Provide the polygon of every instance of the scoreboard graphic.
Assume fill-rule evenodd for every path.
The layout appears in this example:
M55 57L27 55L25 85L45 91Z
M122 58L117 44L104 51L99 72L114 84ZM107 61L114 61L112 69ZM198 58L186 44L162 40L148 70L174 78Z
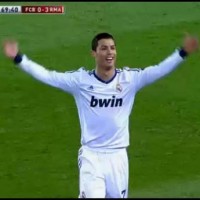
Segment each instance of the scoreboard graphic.
M63 14L65 13L64 6L37 6L33 5L35 6L0 6L0 14Z

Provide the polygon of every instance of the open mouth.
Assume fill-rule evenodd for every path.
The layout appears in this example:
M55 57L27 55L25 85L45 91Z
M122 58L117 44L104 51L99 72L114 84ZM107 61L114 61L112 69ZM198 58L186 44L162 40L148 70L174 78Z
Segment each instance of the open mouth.
M105 59L107 60L106 61L110 63L115 59L113 57L109 57Z

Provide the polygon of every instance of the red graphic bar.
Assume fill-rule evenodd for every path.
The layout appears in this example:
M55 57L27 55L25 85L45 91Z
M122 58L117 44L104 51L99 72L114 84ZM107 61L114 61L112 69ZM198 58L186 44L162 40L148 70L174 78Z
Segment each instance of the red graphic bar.
M43 13L52 14L50 13L54 14L59 13L57 14L62 13L64 13L64 6L22 6L22 10L21 8L22 13L30 13L37 14L35 13L40 14L38 13L45 14Z

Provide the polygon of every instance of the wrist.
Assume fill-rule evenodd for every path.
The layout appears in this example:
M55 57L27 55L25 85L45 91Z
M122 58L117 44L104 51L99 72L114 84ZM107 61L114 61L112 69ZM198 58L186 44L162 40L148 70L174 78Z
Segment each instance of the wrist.
M22 60L22 53L21 55L18 51L17 55L13 58L13 60L15 64L19 64Z
M183 58L184 58L188 56L188 53L182 46L179 50L179 55Z

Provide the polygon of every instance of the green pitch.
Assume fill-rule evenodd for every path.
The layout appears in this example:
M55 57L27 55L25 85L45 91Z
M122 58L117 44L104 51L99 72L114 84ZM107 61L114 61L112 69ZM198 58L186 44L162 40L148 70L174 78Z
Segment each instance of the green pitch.
M0 15L1 40L5 38L16 38L19 42L21 51L37 62L50 69L61 71L78 69L81 65L91 70L94 66L94 61L90 54L90 41L96 33L104 31L112 33L117 40L118 58L117 67L128 66L141 68L151 65L156 64L169 55L180 45L185 32L193 33L200 36L200 3L143 3L73 3L63 3L67 11L64 15ZM0 60L0 197L78 197L78 178L77 155L80 144L80 130L77 111L73 98L69 95L59 90L43 84L35 80L23 72L15 68L14 64L4 57L1 49ZM200 160L199 156L200 148L200 91L199 77L200 71L200 59L199 54L193 55L175 71L163 79L141 90L136 97L134 108L130 120L130 146L128 150L130 162L130 176L129 197L200 197ZM1 5L27 5L27 3L1 3ZM39 3L32 3L32 5L45 5L46 3ZM60 5L60 3L47 3L51 5Z

